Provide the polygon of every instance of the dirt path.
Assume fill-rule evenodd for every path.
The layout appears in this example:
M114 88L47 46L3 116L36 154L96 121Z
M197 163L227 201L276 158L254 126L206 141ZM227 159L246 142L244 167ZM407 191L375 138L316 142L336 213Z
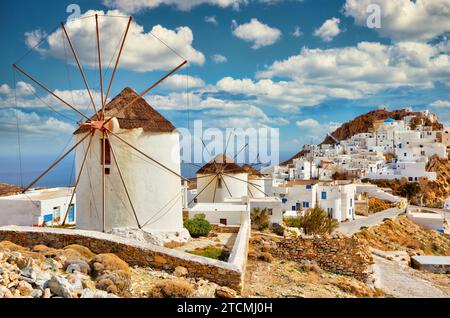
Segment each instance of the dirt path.
M386 259L377 255L373 255L374 261L374 271L377 282L375 287L377 287L387 294L395 297L406 298L419 298L423 297L428 298L437 298L450 297L450 287L447 288L443 287L447 284L450 286L450 279L448 275L440 275L427 273L415 270L411 268ZM443 282L447 279L447 283Z

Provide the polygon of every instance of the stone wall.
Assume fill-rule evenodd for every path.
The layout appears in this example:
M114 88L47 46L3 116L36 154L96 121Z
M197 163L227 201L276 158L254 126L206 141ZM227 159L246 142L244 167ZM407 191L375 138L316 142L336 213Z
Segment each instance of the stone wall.
M31 247L40 244L59 249L71 244L79 244L87 247L95 253L114 253L130 265L149 266L166 270L173 270L178 266L182 266L188 269L188 276L193 277L202 277L223 286L227 286L241 292L243 281L243 269L239 266L229 263L182 252L150 244L135 241L125 238L103 233L91 231L50 228L42 228L11 226L5 227L0 227L0 241L7 240L19 245L26 247Z
M252 238L253 246L260 245L263 251L268 251L274 256L283 259L295 261L309 260L314 261L324 270L341 274L352 276L363 281L367 280L372 271L371 267L373 260L369 248L360 239L336 235L332 236L295 237L285 238L270 236L261 236Z

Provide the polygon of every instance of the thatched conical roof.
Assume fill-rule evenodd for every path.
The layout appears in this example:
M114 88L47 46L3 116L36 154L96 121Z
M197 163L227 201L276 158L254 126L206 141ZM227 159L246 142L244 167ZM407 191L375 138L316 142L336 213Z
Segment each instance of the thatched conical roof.
M212 160L206 164L195 173L200 174L216 174L221 172L224 173L234 174L239 173L247 173L247 171L243 168L234 162L231 158L224 154L219 154Z
M141 128L147 132L152 132L161 133L172 132L176 129L173 124L146 102L144 98L140 97L134 103L127 107L125 111L117 115L120 128L127 129ZM126 105L139 95L132 88L126 87L122 92L112 99L109 103L105 105L105 117L115 117L122 107ZM86 126L82 126L73 133L76 134L86 132L90 129ZM94 115L90 119L95 120L101 116ZM97 115L101 115L101 110L99 110Z

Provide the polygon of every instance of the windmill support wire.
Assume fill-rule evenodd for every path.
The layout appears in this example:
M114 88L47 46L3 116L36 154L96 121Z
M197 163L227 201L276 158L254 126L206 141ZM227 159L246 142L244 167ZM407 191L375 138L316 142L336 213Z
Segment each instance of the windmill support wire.
M260 187L260 185L255 184L251 182L249 182L245 180L238 178L235 177L227 174L224 174L224 175L229 177L240 181L245 182L252 186L267 197L270 197L267 194L257 187Z
M24 191L29 189L90 136L89 143L84 155L83 159L63 222L65 224L72 203L85 167L87 158L91 152L91 145L97 130L102 133L103 137L102 167L103 187L103 231L105 231L105 216L106 212L105 195L105 178L106 136L112 135L149 160L148 162L173 174L186 181L190 181L178 173L152 158L111 131L105 126L108 122L122 113L135 102L161 83L163 81L188 63L183 57L171 48L154 34L151 34L160 41L184 61L176 67L124 106L123 106L111 117L105 119L105 107L119 63L131 23L133 17L127 16L119 16L124 18L128 18L128 22L122 37L118 44L118 52L114 67L105 95L103 93L103 77L105 77L107 72L103 75L99 23L98 17L103 15L95 15L81 18L78 20L95 17L98 66L99 70L100 90L101 98L101 117L99 116L93 95L89 86L81 63L76 50L67 31L64 21L60 25L63 31L62 40L66 46L65 36L72 52L75 61L84 83L85 88L89 95L90 102L97 118L95 121L90 119L87 115L73 106L73 95L71 104L50 90L43 84L27 73L14 63L13 68L26 77L60 102L82 116L87 121L84 123L77 121L78 126L87 126L89 130L74 146L61 156L47 169L38 177L31 182ZM136 212L122 174L114 149L111 147L113 157L116 163L119 174L139 228L141 228ZM164 207L171 203L173 198L167 204L147 221L146 224L157 216L158 218L163 217L158 215ZM108 67L108 71L116 54L114 53ZM89 173L89 168L87 168L87 172L92 189ZM43 38L38 45L39 45L45 40ZM66 67L67 65L67 55L65 55L66 59ZM188 93L188 83L187 81L187 95ZM90 105L85 109L88 110Z
M84 155L83 159L77 179L72 193L71 198L67 207L67 208L62 224L65 225L66 220L69 213L69 210L76 192L83 170L92 142L95 131L93 131L90 135L89 143L86 151Z
M64 100L49 89L44 85L35 79L30 75L28 74L15 64L11 65L21 73L31 80L36 84L46 91L51 95L67 106L69 107L85 118L85 119L90 120L90 118L80 111L66 101Z
M100 90L101 102L101 108L103 111L104 107L104 103L103 88L103 82L102 65L101 48L100 43L99 24L98 18L98 14L95 15L96 29L97 49L98 55L99 75ZM97 113L96 110L95 113Z
M212 180L210 180L208 184L192 199L188 204L188 205L192 203L207 187L217 178L217 175L215 175Z
M111 117L104 121L103 125L105 125L112 119L122 113L135 102L141 98L158 85L170 76L187 63L186 59L183 62L152 85L137 96L127 104L122 107L114 116L114 117Z
M115 64L111 77L106 93L104 100L106 104L110 91L116 72L119 62L128 32L131 24L132 18L130 15L124 35L121 43L119 51ZM104 120L104 106L102 109L102 116Z
M169 172L177 176L186 181L189 181L189 179L187 179L158 161L154 159L137 148L110 130L106 128L105 128L108 133L115 137L119 140L139 153L148 159L157 164Z
M137 224L139 229L141 229L142 228L139 221L135 208L132 202L131 197L129 193L128 189L124 180L120 166L116 156L115 151L113 147L111 141L110 143L111 153L113 157L113 159L116 164L117 169L122 183L124 188L129 202L131 207ZM106 137L109 138L109 135L106 131Z
M93 97L84 73L83 69L79 60L78 57L77 53L72 43L68 33L65 27L64 22L61 22L61 26L65 35L67 39L72 52L79 69L81 75L83 79L84 83L89 95L95 114L97 111Z
M48 168L38 177L31 182L23 191L23 193L27 191L29 189L44 176L55 166L61 161L75 149L92 133L90 132L89 132L70 149L62 156L59 158Z

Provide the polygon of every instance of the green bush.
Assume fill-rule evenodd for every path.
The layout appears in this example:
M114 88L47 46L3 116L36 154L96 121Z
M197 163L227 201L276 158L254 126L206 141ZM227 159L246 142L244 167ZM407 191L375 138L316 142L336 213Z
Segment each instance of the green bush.
M283 236L284 232L284 227L280 225L276 225L272 227L272 232L278 235Z
M283 220L285 225L288 227L292 227L301 228L301 219L299 218L286 218Z
M193 219L189 219L184 221L184 226L189 232L192 237L194 237L207 236L211 230L212 228L210 223L205 219L205 215L203 214L196 214Z
M325 211L319 207L314 207L316 208L311 208L305 211L303 216L296 218L288 218L284 219L284 222L287 227L293 227L302 228L305 234L320 234L331 233L338 227L338 223L336 220L329 217L326 211Z
M420 193L421 189L419 183L413 182L408 182L401 186L398 191L401 196L410 199Z
M193 250L187 251L188 253L196 255L210 258L225 261L228 259L229 253L222 248L217 247L212 245L208 245L208 246L202 248L198 248Z

